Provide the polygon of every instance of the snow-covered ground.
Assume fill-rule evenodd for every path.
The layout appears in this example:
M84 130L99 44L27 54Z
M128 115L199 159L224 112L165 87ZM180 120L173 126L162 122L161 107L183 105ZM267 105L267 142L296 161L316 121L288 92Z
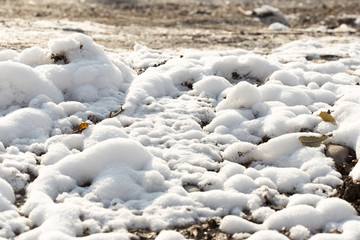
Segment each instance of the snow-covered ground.
M360 239L360 219L355 210L347 201L334 197L337 187L342 184L342 176L335 168L333 160L324 154L325 144L331 143L350 147L360 156L360 42L337 44L312 40L291 42L264 56L240 49L228 51L207 51L185 50L177 52L152 50L137 44L132 52L119 54L106 52L88 36L77 33L66 37L50 40L48 48L32 47L22 51L0 50L0 236L4 238L33 239L74 239L82 236L86 239L131 239L131 229L147 229L160 232L158 239L183 239L182 235L170 230L176 227L183 227L213 219L220 224L220 230L238 239L288 239L284 233L294 240L313 239ZM360 162L350 173L354 180L360 180ZM324 61L321 56L335 56L333 61ZM303 139L310 140L315 147L305 146ZM324 118L319 117L320 112L329 112ZM145 71L138 75L133 69Z

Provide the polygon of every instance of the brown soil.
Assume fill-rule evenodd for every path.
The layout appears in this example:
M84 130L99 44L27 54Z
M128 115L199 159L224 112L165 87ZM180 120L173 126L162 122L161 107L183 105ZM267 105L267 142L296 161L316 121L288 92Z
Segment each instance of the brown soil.
M231 235L230 234L222 233L220 229L219 228L219 224L213 219L211 219L205 223L197 225L193 225L189 227L185 228L181 228L173 229L176 231L182 234L186 239L203 240L210 240L214 239L219 240L231 240L233 239ZM133 240L143 240L154 239L156 238L158 234L154 232L143 230L132 230L131 233L133 233L136 237L133 238Z
M347 177L346 179L340 187L338 187L337 192L338 190L337 197L338 197L343 199L349 202L355 208L359 215L360 213L360 182L358 181L354 181L351 177Z
M139 43L155 49L174 49L186 48L209 49L224 49L243 48L253 50L258 49L265 53L287 42L306 37L321 37L329 35L344 36L360 36L359 27L355 23L356 16L359 17L360 7L357 0L342 1L332 0L311 2L282 0L272 1L262 1L280 9L283 17L269 15L257 16L243 12L261 6L258 1L242 0L223 1L155 0L132 0L91 0L43 0L0 0L0 28L17 29L26 29L23 31L58 31L64 34L72 32L83 32L93 37L95 41L109 49L132 49L135 43ZM20 33L8 39L0 39L0 49L21 49L35 45L46 46L48 40L55 37L50 34L39 34L36 38L30 39ZM99 32L73 27L62 26L61 22L56 26L39 26L33 23L42 20L59 21L65 19L71 21L82 22L86 21L96 24L102 24L103 32ZM321 26L325 26L331 30L341 25L343 22L358 30L351 32L321 32L314 30L308 30ZM276 32L268 30L269 24L275 21L283 22L290 27L289 31Z

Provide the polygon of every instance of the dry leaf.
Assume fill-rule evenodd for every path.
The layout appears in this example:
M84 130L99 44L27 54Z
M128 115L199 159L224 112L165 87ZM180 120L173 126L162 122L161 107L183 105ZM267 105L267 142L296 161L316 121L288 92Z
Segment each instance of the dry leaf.
M312 147L319 147L322 143L323 141L327 139L327 136L301 136L298 138L301 143L305 146Z
M326 112L322 112L318 115L322 118L323 121L328 122L335 123L335 119L328 113Z
M78 128L80 132L81 131L82 131L88 127L90 125L87 123L81 123Z
M87 128L88 128L89 124L87 123L81 123L80 125L76 127L72 133L80 133Z

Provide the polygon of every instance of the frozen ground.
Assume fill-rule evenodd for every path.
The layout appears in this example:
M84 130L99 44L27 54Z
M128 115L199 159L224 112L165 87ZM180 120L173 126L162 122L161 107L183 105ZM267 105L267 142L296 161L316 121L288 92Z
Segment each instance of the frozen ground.
M267 0L256 1L248 0L234 0L230 1L220 0L136 0L41 0L0 0L0 49L22 49L34 46L46 47L47 42L52 39L69 35L74 32L81 32L90 36L98 43L104 46L107 51L117 51L132 50L135 43L139 43L153 49L168 49L177 50L185 48L208 49L227 49L242 48L256 52L269 53L274 47L278 47L288 42L300 39L319 38L326 36L336 36L330 41L339 41L339 36L342 43L352 41L353 36L359 37L359 31L352 31L342 28L338 29L342 24L346 24L353 29L359 29L356 20L360 11L358 0L339 1L335 0L300 1L280 0L273 1ZM264 4L269 4L280 9L280 14L274 14L253 10L260 8ZM284 23L291 28L285 31L269 31L269 25L275 22Z
M356 159L360 153L360 46L358 34L359 16L351 16L351 23L331 28L324 25L316 29L323 36L316 39L308 37L268 49L259 47L254 51L229 46L195 50L191 47L155 50L138 43L133 49L104 47L94 42L93 38L105 42L114 27L106 23L76 22L70 19L54 21L47 19L31 22L18 18L5 20L14 24L17 20L22 24L0 27L2 46L0 58L0 237L7 239L106 239L290 239L294 240L315 239L360 239L359 197L360 165ZM270 34L289 30L294 35L294 29L279 22L266 26ZM257 15L266 14L283 17L277 8L254 8ZM334 145L342 146L348 151L342 159L328 153ZM351 184L355 201L346 192ZM8 42L4 36L12 36ZM68 30L87 33L72 33Z

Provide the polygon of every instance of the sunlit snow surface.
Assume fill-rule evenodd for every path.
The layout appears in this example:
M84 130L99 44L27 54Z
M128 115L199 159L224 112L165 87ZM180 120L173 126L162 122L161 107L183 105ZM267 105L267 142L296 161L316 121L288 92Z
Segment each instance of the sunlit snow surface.
M238 237L251 235L250 239L288 239L279 232L287 229L292 239L360 239L360 219L350 204L334 196L336 187L342 184L341 175L335 170L333 160L324 156L324 145L313 148L303 146L298 138L302 136L332 135L328 141L353 148L359 157L360 151L360 63L360 44L323 44L312 41L298 41L287 44L264 57L244 50L224 51L184 51L170 54L152 50L138 44L126 57L106 53L86 35L75 34L68 37L50 41L47 49L35 47L18 52L11 50L0 51L0 162L0 236L4 238L35 239L72 239L83 236L87 239L130 239L130 229L149 229L156 231L188 226L213 218L220 222L220 230ZM157 239L182 239L181 235L172 231L162 231ZM324 122L317 114L329 110L337 123ZM334 61L321 61L320 55L335 53L341 58ZM91 125L80 133L72 133L82 121ZM356 180L360 180L360 164L350 174ZM133 69L149 68L138 76ZM119 115L112 117L119 109L123 109Z

